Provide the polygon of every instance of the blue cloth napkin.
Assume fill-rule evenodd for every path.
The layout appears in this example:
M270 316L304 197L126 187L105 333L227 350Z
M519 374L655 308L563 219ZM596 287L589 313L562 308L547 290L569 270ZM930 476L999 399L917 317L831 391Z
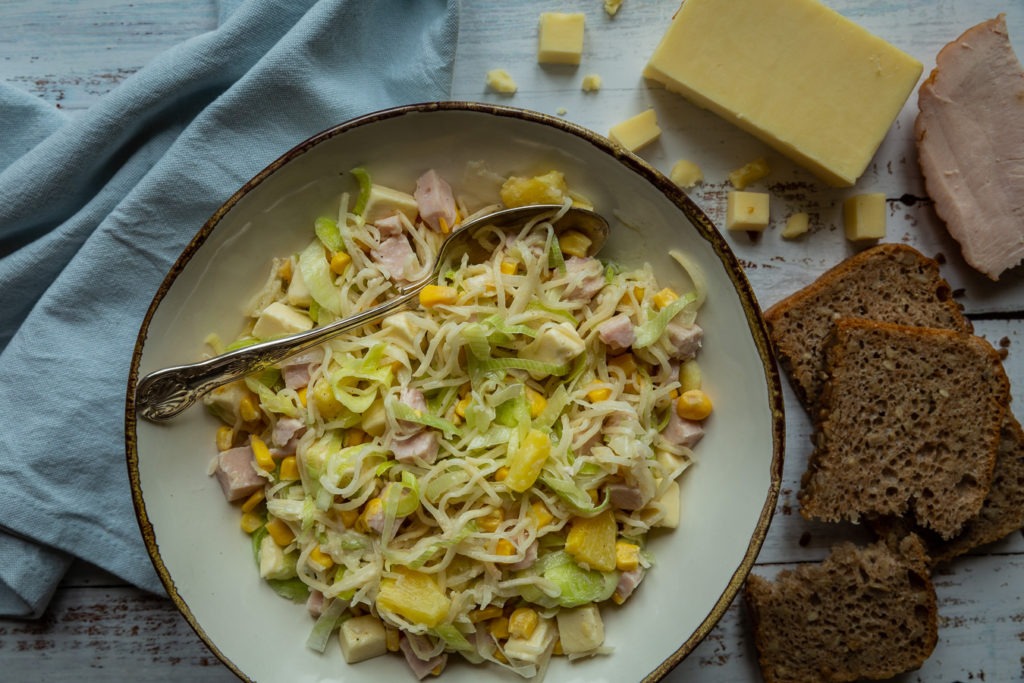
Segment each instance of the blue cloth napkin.
M0 616L40 616L74 557L89 561L144 589L162 591L141 539L133 510L125 465L123 408L130 359L142 316L167 270L204 221L240 186L278 156L316 132L361 114L399 104L445 99L449 96L458 22L458 0L253 0L221 2L218 28L164 52L81 115L70 119L36 98L0 83L0 425Z

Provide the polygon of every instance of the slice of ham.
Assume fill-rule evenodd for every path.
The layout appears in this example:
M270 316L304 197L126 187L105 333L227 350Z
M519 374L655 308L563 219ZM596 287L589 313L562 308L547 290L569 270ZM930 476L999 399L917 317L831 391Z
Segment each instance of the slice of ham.
M218 454L216 468L214 473L228 501L235 501L248 496L263 487L265 481L254 468L254 456L251 447L247 445L226 450Z
M565 260L566 273L568 280L568 284L565 290L565 295L571 300L578 302L587 303L604 287L605 283L604 267L598 259L591 257L582 258L573 256Z
M674 445L692 448L704 436L703 426L698 422L681 418L673 407L669 411L669 421L665 428L661 431L661 435L665 440Z
M456 222L457 216L457 209L451 186L432 168L422 175L417 181L416 188L413 195L416 201L419 214L423 221L436 231L448 232ZM440 223L444 220L444 226Z
M938 53L935 68L920 88L918 100L919 112L915 124L919 161L928 193L952 237L959 243L966 263L994 280L1024 259L1024 70L1012 50L1003 14L995 18L972 27Z
M403 235L404 227L402 220L402 216L399 212L391 215L374 221L374 226L378 229L379 233L382 238L393 237L399 237Z
M376 262L389 278L396 281L407 281L409 272L416 266L416 256L407 238L402 235L385 238L377 248L371 250L371 258Z
M305 423L298 419L286 417L282 417L276 421L272 433L272 441L275 446L294 452L295 448L294 439L305 431Z
M407 663L418 680L422 680L437 670L443 669L447 661L447 654L443 653L431 657L427 659L421 659L417 654L415 649L410 641L410 637L417 638L421 636L403 636L400 641L399 646L405 657Z
M439 449L439 437L436 431L429 429L423 429L411 435L394 438L391 443L391 449L397 461L404 463L411 463L420 460L427 464L433 464L436 459Z
M624 350L630 347L635 340L635 331L629 316L625 314L617 314L597 326L598 337L614 352Z
M689 325L673 320L666 327L665 333L669 343L673 350L672 355L674 359L684 360L694 357L701 347L703 336L703 330L700 326L695 324Z

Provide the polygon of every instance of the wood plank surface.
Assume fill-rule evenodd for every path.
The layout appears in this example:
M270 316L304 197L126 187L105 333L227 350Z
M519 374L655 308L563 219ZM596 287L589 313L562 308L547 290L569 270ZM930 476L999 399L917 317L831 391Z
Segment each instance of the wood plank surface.
M808 211L813 232L797 242L782 241L776 227L754 241L743 235L727 235L763 305L769 305L806 284L854 250L843 238L840 216L842 199L856 192L885 192L889 209L889 240L906 242L946 261L943 270L981 335L1007 352L1006 364L1019 416L1024 398L1024 267L994 285L967 267L934 212L917 168L911 133L917 98L913 95L856 189L825 189L808 174L751 137L675 95L646 83L639 74L678 4L677 0L626 0L615 18L603 12L601 0L533 0L499 4L482 0L463 0L452 99L496 102L546 112L605 133L611 125L651 106L656 110L664 135L640 155L664 173L681 157L700 163L707 179L690 194L719 225L723 224L728 172L757 157L766 156L773 174L753 188L771 192L774 223L794 211ZM167 599L143 593L92 567L76 565L39 621L0 620L0 681L104 681L121 680L225 682L237 679L209 651ZM0 5L0 78L76 116L163 50L216 26L217 8L211 0L4 0ZM1024 681L1024 534L1019 533L955 561L935 575L940 611L939 644L923 669L897 679L902 682ZM826 0L829 5L922 60L926 75L939 48L970 26L1003 11L1019 54L1024 54L1024 3L988 0ZM824 557L832 543L868 538L864 528L808 522L799 515L796 493L810 450L811 425L787 386L787 452L781 497L755 571L766 576ZM738 602L699 648L667 678L674 682L760 681L745 612ZM548 10L581 11L587 15L585 54L580 67L537 66L535 57L537 14ZM507 68L520 87L515 96L500 95L485 88L486 71ZM603 76L601 91L584 94L579 81L590 72Z

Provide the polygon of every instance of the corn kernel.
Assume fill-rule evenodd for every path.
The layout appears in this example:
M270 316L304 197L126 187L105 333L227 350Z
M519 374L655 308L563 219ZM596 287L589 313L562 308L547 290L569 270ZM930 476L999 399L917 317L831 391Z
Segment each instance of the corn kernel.
M503 260L500 264L499 268L501 273L507 275L512 275L516 273L518 268L517 264L512 261Z
M242 504L241 507L242 512L250 512L256 508L265 498L265 492L261 489L251 494Z
M684 419L699 421L706 419L711 413L713 408L711 400L706 393L699 389L694 389L683 392L680 396L676 405L677 414Z
M644 298L646 291L645 287L639 286L635 286L633 289L634 298L635 298L637 302L642 302Z
M369 439L369 435L363 430L355 428L351 428L346 430L343 441L345 447L350 447L360 445L367 442Z
M565 654L562 646L560 638L556 638L555 642L552 649L552 654L556 656L561 656Z
M502 616L504 610L499 606L489 606L489 607L476 610L470 611L468 615L471 623L477 623L493 619Z
M504 514L500 508L492 511L489 514L479 518L476 521L478 528L485 532L491 533L497 530L497 529L504 520Z
M623 371L624 375L628 378L635 374L638 370L638 366L635 358L632 353L628 352L615 356L608 360L608 364L612 366L617 367Z
M509 467L503 466L497 469L494 474L494 481L499 482L504 481L507 477L509 473Z
M510 556L516 554L516 548L511 542L504 538L498 540L495 553L500 556Z
M677 293L670 288L664 288L653 296L653 302L658 309L664 308L679 298Z
M279 481L296 481L300 479L296 456L288 456L283 459L280 464L279 477Z
M259 436L250 435L250 445L253 452L256 463L260 468L267 472L272 472L275 468L275 463L265 443Z
M340 510L338 514L346 528L351 528L356 524L360 514L358 509L348 509L344 510Z
M374 517L380 514L382 510L382 501L378 496L367 501L362 512L357 520L356 525L357 530L364 532L370 532L369 520Z
M701 388L702 384L702 380L701 371L698 362L694 359L690 359L682 364L679 371L679 381L683 392Z
M252 422L260 420L262 416L256 397L251 394L247 394L240 399L239 408L239 414L242 419L247 422Z
M458 292L454 287L434 285L427 285L420 291L419 298L420 303L423 307L428 308L439 305L447 305L454 304L458 298Z
M308 387L302 387L296 392L300 403L303 407L307 407L308 403Z
M342 250L332 255L330 262L330 270L337 275L342 275L352 260L350 255Z
M465 418L466 414L466 410L471 402L471 397L468 395L458 401L455 406L455 414L460 417Z
M498 640L509 638L509 621L507 617L501 616L490 621L488 625L488 631L492 637Z
M615 543L616 561L616 569L620 571L629 571L637 569L639 565L639 545L620 540Z
M593 403L604 401L609 399L612 394L611 388L605 387L597 387L587 392L586 396L587 400Z
M554 521L554 517L544 503L540 500L533 502L527 514L534 521L535 525L538 529L542 528Z
M269 535L278 546L284 547L290 544L294 540L295 536L290 527L285 522L278 518L272 517L266 524L266 528Z
M431 668L430 674L434 676L440 676L444 669L447 663L447 659L442 659L432 670Z
M256 513L246 512L241 515L240 526L243 531L248 534L252 534L263 525L262 517Z
M613 593L612 598L613 602L617 605L621 605L625 603L626 598L617 591Z
M393 627L387 626L385 628L385 635L386 647L389 652L398 652L400 649L400 634L399 630Z
M318 412L324 419L329 420L336 418L345 409L343 404L335 397L329 381L324 378L320 378L315 383L313 387L313 398Z
M234 432L232 428L225 425L223 425L217 428L215 443L218 451L225 451L231 449L233 445Z
M520 607L513 611L509 618L508 628L510 636L526 639L530 638L533 634L538 624L539 620L538 614L535 610L525 607Z
M317 568L324 571L328 570L334 565L334 561L329 554L325 553L317 546L312 548L308 556L309 561Z
M592 244L592 240L581 232L574 230L569 230L558 236L559 247L563 254L580 258L586 257Z
M531 418L536 418L543 412L547 405L547 399L539 392L527 386L526 391L526 395L529 407Z

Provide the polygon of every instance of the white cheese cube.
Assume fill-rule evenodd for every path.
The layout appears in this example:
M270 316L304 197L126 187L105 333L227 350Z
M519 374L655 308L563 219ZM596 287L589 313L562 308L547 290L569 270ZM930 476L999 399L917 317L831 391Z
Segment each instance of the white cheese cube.
M293 568L287 561L283 549L268 535L261 540L259 548L259 569L261 578L268 579L288 579L293 575Z
M296 307L308 308L313 301L311 293L305 282L300 268L296 267L292 269L292 276L287 289L286 296L286 300L289 305Z
M553 620L541 618L533 632L529 638L514 636L509 637L504 648L504 652L507 657L518 662L536 664L541 656L549 647L555 636L555 632Z
M519 357L545 363L560 365L568 363L585 351L585 343L571 323L563 322L549 327L540 332L537 337L519 352Z
M313 328L313 323L309 316L293 308L282 302L274 302L265 308L259 316L253 328L253 335L259 339L266 340L305 331Z
M697 164L688 160L679 160L673 166L670 172L670 179L678 186L684 188L692 188L697 184L703 182L703 172Z
M338 637L342 652L346 662L352 664L385 654L387 652L385 627L379 619L372 615L364 615L347 619L340 627Z
M765 193L740 191L729 191L727 197L726 228L731 231L762 231L769 225L769 195Z
M661 134L654 109L649 109L637 115L615 125L610 130L608 136L612 141L630 151L635 151L655 141Z
M487 72L486 77L486 85L496 92L504 94L514 94L517 90L517 84L509 73L503 69L494 69Z
M381 324L382 330L387 332L388 336L392 336L402 341L407 344L413 344L419 329L414 314L407 311L392 314L382 320Z
M784 239L793 239L807 233L809 226L809 216L806 212L793 213L787 218L786 223L781 235Z
M674 529L678 527L680 522L681 494L680 488L678 482L674 481L668 485L668 486L663 494L655 499L661 505L665 512L664 516L655 526Z
M583 77L581 84L581 89L585 92L595 92L601 89L602 83L602 79L600 75L596 74L588 74Z
M577 608L560 610L557 615L558 632L562 648L566 655L587 653L602 645L604 641L604 635L603 622L598 607L592 603Z
M369 407L361 416L360 427L363 431L372 436L382 436L386 429L386 412L383 400L378 398Z
M580 64L584 40L585 18L584 13L571 13L545 12L540 15L538 50L538 63L561 64Z
M877 240L885 237L886 231L886 210L885 195L881 193L867 193L848 197L844 202L844 226L846 238L851 241Z
M362 216L366 222L371 223L379 219L392 215L396 212L402 213L412 222L417 218L418 208L415 198L410 194L379 185L373 184Z

